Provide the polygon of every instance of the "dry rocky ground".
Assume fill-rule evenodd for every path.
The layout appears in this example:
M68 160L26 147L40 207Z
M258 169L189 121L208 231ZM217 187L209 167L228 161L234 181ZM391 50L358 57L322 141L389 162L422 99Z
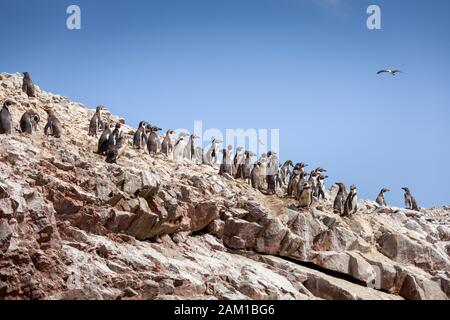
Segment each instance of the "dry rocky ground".
M417 212L387 207L378 208L372 201L360 201L358 214L351 218L342 218L332 213L332 200L319 201L308 211L298 211L291 200L275 196L266 196L252 189L246 183L217 175L217 170L204 165L177 164L159 155L154 157L129 147L117 164L108 164L96 153L97 139L86 136L93 111L66 98L37 89L37 98L28 98L21 90L22 75L2 73L0 77L0 101L10 97L20 103L12 111L16 128L22 114L29 108L37 111L42 119L37 133L31 137L17 132L10 136L0 135L0 299L448 299L450 295L450 207L436 208ZM45 106L52 107L63 124L64 130L61 140L44 136ZM331 189L326 196L333 200L336 189ZM118 121L118 117L106 113L107 118ZM131 139L132 128L125 127Z

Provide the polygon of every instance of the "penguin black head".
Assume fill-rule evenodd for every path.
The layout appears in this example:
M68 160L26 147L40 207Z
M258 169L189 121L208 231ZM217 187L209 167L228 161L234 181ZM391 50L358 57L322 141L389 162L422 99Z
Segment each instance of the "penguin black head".
M341 182L337 182L335 183L338 187L339 185L339 191L344 191L345 189L345 184Z
M351 185L350 190L352 192L356 191L356 189L357 189L355 185Z
M118 122L115 126L115 129L119 130L121 128L121 124L119 123Z
M147 124L145 121L141 121L138 126L138 128L145 128Z
M386 188L384 188L381 190L381 194L382 193L390 192L390 189Z
M99 112L103 110L106 108L100 105L96 107L96 112L99 113L101 113Z
M23 74L25 78L29 78L29 72L23 72Z
M304 182L302 186L303 189L310 189L311 187L309 183L308 182Z
M152 132L162 131L161 130L163 129L156 126L155 126L151 128Z
M40 118L38 114L34 114L32 118L33 118L34 123L36 124L40 122Z
M3 107L4 107L9 110L9 107L14 105L15 104L17 103L14 100L10 99L6 99L4 102Z
M410 193L410 189L407 187L403 187L400 189L403 189L406 193Z

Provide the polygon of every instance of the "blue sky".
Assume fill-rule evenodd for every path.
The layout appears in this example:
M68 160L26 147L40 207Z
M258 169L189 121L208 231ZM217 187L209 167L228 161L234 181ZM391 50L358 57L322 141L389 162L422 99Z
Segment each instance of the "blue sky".
M280 158L306 162L313 166L324 166L329 170L330 182L339 181L357 185L361 197L374 199L381 187L389 187L393 191L386 197L391 204L403 205L401 186L409 186L421 206L427 207L450 204L450 147L450 105L450 0L398 0L172 0L110 1L103 0L57 1L0 0L0 35L3 43L0 64L2 72L29 71L34 81L45 90L63 95L92 107L102 104L134 126L143 118L163 128L185 128L192 131L194 120L202 120L205 128L280 128ZM70 31L66 28L66 8L71 4L80 5L82 13L82 30ZM368 30L366 9L371 4L380 5L382 12L382 30ZM397 68L406 72L396 77L375 75L380 68Z

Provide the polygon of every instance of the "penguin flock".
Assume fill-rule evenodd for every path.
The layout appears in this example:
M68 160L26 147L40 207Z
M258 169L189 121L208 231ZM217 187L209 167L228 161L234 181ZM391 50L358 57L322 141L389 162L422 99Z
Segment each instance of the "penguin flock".
M253 152L237 146L234 155L232 145L219 151L222 140L213 138L209 149L205 151L201 148L195 146L198 136L181 132L174 138L176 132L170 128L164 135L157 135L163 129L152 125L145 121L141 121L133 136L132 147L137 150L146 150L150 155L163 154L169 159L175 161L182 161L187 160L195 164L204 164L214 166L218 161L218 154L222 153L222 161L219 168L219 175L226 176L231 179L241 180L267 195L281 194L285 197L297 199L299 209L309 209L315 201L326 200L325 187L325 181L328 177L324 168L319 167L308 173L305 169L309 166L302 162L295 164L289 159L281 165L275 152L270 151L261 155L257 161L252 160L256 156ZM123 134L122 124L103 121L101 112L107 108L103 106L98 106L90 121L89 126L88 136L98 138L97 154L104 156L107 163L116 163L123 152L127 142ZM333 212L341 216L350 217L358 211L357 187L352 185L348 193L343 182L337 182L338 191L333 202ZM0 134L12 135L13 126L11 114L18 103L12 99L6 99L0 111ZM44 129L44 134L58 138L62 137L62 125L52 108L45 108L47 115L47 122ZM36 112L29 110L24 113L20 120L20 132L24 134L32 134L37 128L40 118ZM36 97L35 89L29 73L24 72L22 91L29 97ZM406 209L420 211L416 201L408 187L403 187L405 204ZM384 195L390 189L382 188L375 202L380 206L387 206Z

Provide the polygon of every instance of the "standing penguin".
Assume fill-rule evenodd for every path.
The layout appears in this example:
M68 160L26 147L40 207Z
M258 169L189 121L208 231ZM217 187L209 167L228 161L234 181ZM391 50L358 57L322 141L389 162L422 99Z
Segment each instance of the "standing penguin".
M283 185L287 184L290 172L290 167L294 167L293 163L291 160L287 160L283 165L280 170L280 177Z
M252 159L254 156L253 152L249 151L245 151L245 157L243 169L243 178L249 185L251 182L251 177L252 171L254 167L253 162L252 164Z
M417 204L416 200L412 195L409 189L410 188L405 187L401 188L403 189L405 193L404 192L405 205L406 209L417 211L421 211L420 210Z
M194 162L197 162L196 152L195 145L196 141L199 137L194 134L191 134L187 143L186 148L185 146L184 157L187 159Z
M114 127L114 124L107 125L109 124L104 123L104 129L101 136L100 137L98 143L98 148L97 153L101 155L106 155L108 148L108 144L109 138L111 134Z
M233 160L233 170L235 174L234 175L235 179L242 179L243 177L243 170L245 158L245 153L243 147L239 146L236 150L236 153Z
M326 199L325 192L325 180L326 178L327 180L328 176L320 175L319 176L317 180L318 196L319 201L321 197L324 199Z
M24 76L23 79L22 91L28 95L28 97L36 97L35 92L34 84L33 83L28 72L24 72L23 75Z
M274 194L276 193L277 185L277 181L279 177L279 171L280 169L278 157L277 157L275 152L270 151L269 150L268 155L267 176L268 187L267 190L268 194Z
M34 129L35 131L37 127L37 125L40 121L40 118L38 114L33 111L26 111L21 118L20 123L21 132L23 133L32 134Z
M118 139L122 136L121 125L122 124L118 123L115 126L115 127L111 134L110 133L107 142L106 154L109 154L115 147L118 142Z
M218 139L213 138L211 145L211 146L208 150L204 155L204 157L203 162L211 166L215 166L214 165L217 161L217 154L219 145L223 142L222 141Z
M182 161L184 158L184 154L187 143L186 139L184 138L189 135L187 133L182 131L182 132L179 133L178 138L173 148L173 160L179 162L177 161Z
M91 119L89 127L89 131L88 135L91 136L97 137L97 136L99 132L103 127L103 124L101 118L101 111L105 109L105 107L101 106L97 106L96 111L92 118Z
M384 195L384 193L389 192L390 190L386 188L382 188L377 198L376 199L376 203L381 206L387 206Z
M304 168L308 166L308 164L302 163L298 163L294 166L292 175L290 177L287 190L288 196L295 196L295 192L296 192L300 174L303 172L304 174Z
M124 137L121 135L119 135L116 140L116 143L108 149L108 152L107 152L105 161L108 163L117 163L118 158L122 155L124 148Z
M346 189L344 184L339 182L335 184L338 185L339 189L335 198L333 206L333 212L338 214L340 215L342 214L344 209L345 197Z
M263 186L262 185L260 168L261 164L260 162L255 163L253 169L251 172L251 181L252 187L256 189L261 190Z
M2 108L0 111L0 134L5 134L10 135L12 132L12 119L10 109L10 107L16 103L15 101L11 99L7 99L4 103Z
M299 207L309 209L311 206L313 201L312 190L308 182L304 182L302 186L302 189L299 195L298 194Z
M151 129L150 134L148 138L147 144L147 148L150 154L156 154L158 150L159 140L159 138L157 132L162 130L161 128L154 126L152 126Z
M62 132L62 127L60 122L56 116L53 110L49 109L45 109L48 115L47 123L44 129L44 134L53 136L56 138L61 138ZM50 133L47 132L50 130Z
M299 198L302 192L303 187L305 184L305 178L309 175L305 172L300 172L300 174L292 181L296 182L296 185L294 190L293 193L294 198L299 201ZM311 186L308 181L308 185L311 191L312 191Z
M320 175L322 172L326 172L326 170L320 167L318 168L317 168L310 173L310 176L308 181L311 187L313 196L316 197L318 197L318 179Z
M161 144L161 152L167 156L169 157L172 155L173 149L173 139L172 137L175 132L171 129L169 129L166 133L163 140Z
M344 211L343 216L348 216L350 217L357 212L357 193L356 186L352 184L351 188L344 205Z
M138 149L144 148L145 144L146 136L145 130L146 132L146 127L147 123L145 121L141 121L138 126L138 128L134 134L133 139L133 148Z
M228 162L229 158L228 154L229 150L228 149L224 149L221 151L223 154L223 159L221 165L220 163L219 175L223 175L226 173L230 175L232 175L232 166L231 162Z

